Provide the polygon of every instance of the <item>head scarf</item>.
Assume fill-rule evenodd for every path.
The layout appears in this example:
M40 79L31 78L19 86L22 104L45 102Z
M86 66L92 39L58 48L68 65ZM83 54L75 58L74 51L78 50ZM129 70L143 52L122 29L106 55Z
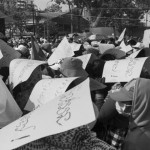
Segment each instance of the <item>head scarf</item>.
M123 150L149 150L150 144L150 90L149 86L150 84L150 80L148 79L140 78L138 79L137 79L135 84L133 96L132 108L130 120L129 130L127 136L125 140L125 144L124 145Z

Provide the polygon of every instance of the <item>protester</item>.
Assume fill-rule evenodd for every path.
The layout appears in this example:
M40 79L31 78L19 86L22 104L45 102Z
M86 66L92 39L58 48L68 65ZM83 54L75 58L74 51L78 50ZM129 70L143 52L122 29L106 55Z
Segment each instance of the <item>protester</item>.
M128 116L126 117L130 118L129 129L122 149L125 150L140 150L145 149L143 150L148 150L150 145L149 140L150 142L150 133L149 126L150 128L149 113L149 100L150 96L149 94L150 92L149 87L150 81L149 79L139 78L134 80L133 80L127 84L122 88L120 90L110 94L110 97L114 100L116 101L116 108L119 113L124 116Z
M149 88L148 88L150 76L150 59L148 58L143 61L143 65L139 64L138 73L134 68L140 58L149 57L149 48L144 47L144 42L142 43L135 38L125 39L124 35L116 39L112 37L110 38L99 40L82 39L78 34L74 34L74 36L70 38L69 37L67 42L62 44L63 38L58 36L53 37L49 40L42 37L36 38L32 35L31 38L13 38L6 41L13 49L9 49L4 43L0 45L0 67L0 81L2 81L0 92L1 96L0 119L0 127L2 132L4 127L12 124L10 123L23 116L20 126L26 125L23 119L35 112L42 110L42 105L44 105L48 102L42 102L46 96L43 92L47 90L47 86L43 84L39 88L37 92L40 96L39 100L35 95L37 101L41 102L41 106L34 107L33 111L29 112L26 107L30 99L33 90L40 81L53 81L58 79L65 80L71 78L76 77L66 88L62 87L55 92L54 88L47 92L56 94L54 97L55 98L60 94L59 91L63 89L65 93L81 85L85 81L89 80L90 98L92 106L92 110L95 117L92 121L80 126L69 129L62 132L61 128L56 134L44 136L38 139L33 139L25 144L15 149L16 150L82 150L143 150L141 149L148 150L150 145L149 142L150 138L149 121ZM119 67L120 60L124 60L124 64L128 62L127 68L125 67L127 75L125 80L124 78L119 76L124 68L124 66ZM63 45L61 51L56 54L55 58L50 65L49 61L60 43ZM13 69L9 70L11 60L21 58L13 67ZM130 51L121 48L121 42L125 42L125 46L130 45L131 47ZM34 61L28 64L23 70L21 68L25 61L31 59ZM4 103L5 101L14 103L14 107L7 107ZM4 96L4 86L12 97L11 102L7 93ZM129 82L129 76L131 79L139 73L139 77ZM112 67L107 66L106 63L115 61ZM110 72L110 76L104 72L106 66ZM65 107L69 104L64 103L69 100L67 99L61 104ZM72 44L77 44L76 48L69 46ZM108 77L116 80L108 81ZM85 56L81 60L79 56ZM3 109L7 113L2 114ZM66 50L67 46L72 48ZM64 111L61 115L66 115ZM82 109L85 111L84 104ZM69 111L68 107L64 110ZM25 121L30 122L29 118ZM16 68L16 74L13 72ZM54 127L48 127L53 130ZM87 53L90 58L86 57ZM36 65L37 61L40 65ZM61 85L65 86L65 82ZM135 62L135 57L138 58ZM137 55L131 55L137 53ZM13 82L15 79L15 85ZM1 50L1 45L3 49Z

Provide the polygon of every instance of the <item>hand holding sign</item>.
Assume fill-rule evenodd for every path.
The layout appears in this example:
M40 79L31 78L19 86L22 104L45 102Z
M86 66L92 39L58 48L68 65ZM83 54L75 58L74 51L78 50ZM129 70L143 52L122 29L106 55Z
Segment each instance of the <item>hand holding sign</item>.
M38 109L35 110L19 119L6 127L0 130L0 141L1 141L0 145L2 150L7 150L14 149L32 141L34 141L41 138L59 133L78 127L89 123L95 120L95 115L91 98L89 86L89 79L87 79L79 85L56 98L51 101L45 105L44 105ZM85 93L87 94L82 94Z

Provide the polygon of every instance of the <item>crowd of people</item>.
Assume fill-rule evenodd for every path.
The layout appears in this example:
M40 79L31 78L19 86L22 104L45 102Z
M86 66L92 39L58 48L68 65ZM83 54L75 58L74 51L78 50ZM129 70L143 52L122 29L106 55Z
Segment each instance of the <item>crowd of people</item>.
M75 43L79 45L79 49L74 51L74 55L69 57L64 57L53 64L49 64L48 61L55 52L62 41L64 37L49 40L49 41L41 37L36 39L35 37L23 38L12 38L10 39L0 38L21 55L16 59L36 60L48 62L41 65L34 69L29 78L25 81L18 84L12 89L9 80L11 73L9 66L1 66L0 71L0 77L12 95L17 105L23 114L17 119L26 115L31 112L24 109L35 86L40 80L58 78L63 78L78 77L78 79L72 82L67 88L66 92L79 85L89 77L90 83L90 93L96 120L94 122L80 126L64 132L44 137L16 148L16 150L149 150L150 144L150 113L150 90L149 86L150 82L150 59L147 58L143 66L139 78L134 78L127 82L113 82L109 83L105 82L105 77L103 77L103 73L104 67L107 61L127 59L126 58L139 51L133 59L145 57L149 57L150 49L142 44L139 38L130 37L130 39L123 38L120 40L113 38L104 39L100 40L82 39L77 35L70 37L66 37L70 44ZM5 123L5 108L0 105L0 126L1 130L13 122L15 120L7 121ZM85 68L83 68L83 61L79 57L87 54L91 54L90 58ZM132 48L127 52L122 51L121 43L124 39L125 46L129 46ZM100 44L110 45L113 48L109 48L104 51L101 49ZM2 90L0 89L0 95L3 95ZM13 113L13 108L9 108L11 109L10 113ZM3 55L2 60L5 55L2 50ZM36 50L37 54L34 54Z

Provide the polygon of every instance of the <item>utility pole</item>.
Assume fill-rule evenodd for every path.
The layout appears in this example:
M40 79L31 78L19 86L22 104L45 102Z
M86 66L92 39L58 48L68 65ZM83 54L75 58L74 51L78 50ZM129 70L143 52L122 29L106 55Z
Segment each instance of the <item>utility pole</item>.
M71 33L73 33L73 11L72 13L73 6L71 4L70 8L71 8L70 12L71 10Z
M47 28L47 39L49 42L49 22L48 11L47 13L47 26L46 24ZM47 9L50 2L51 4L51 1L48 1L46 4Z
M35 37L35 18L34 5L32 0L32 11L33 23L33 31Z

